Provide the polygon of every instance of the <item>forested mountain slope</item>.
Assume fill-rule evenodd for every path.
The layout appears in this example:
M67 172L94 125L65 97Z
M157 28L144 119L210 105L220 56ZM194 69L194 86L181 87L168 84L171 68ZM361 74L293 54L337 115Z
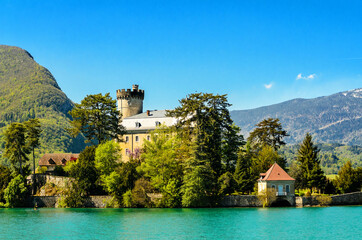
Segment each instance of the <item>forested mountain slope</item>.
M315 142L324 143L336 143L362 146L362 88L350 91L342 92L327 96L310 99L295 99L277 104L272 105L249 110L239 110L231 111L231 115L235 123L242 128L242 134L247 137L249 132L253 130L256 124L266 118L279 118L282 125L291 136L286 138L287 143L293 144L301 142L307 132L311 133Z
M21 48L3 45L0 45L0 152L2 152L4 147L3 131L8 124L12 122L22 122L35 117L40 119L43 131L41 135L41 141L40 153L51 152L79 152L84 146L83 139L79 139L73 140L70 135L66 132L65 128L70 127L68 111L73 108L73 103L62 91L53 76L47 69L35 62L32 56L26 51Z

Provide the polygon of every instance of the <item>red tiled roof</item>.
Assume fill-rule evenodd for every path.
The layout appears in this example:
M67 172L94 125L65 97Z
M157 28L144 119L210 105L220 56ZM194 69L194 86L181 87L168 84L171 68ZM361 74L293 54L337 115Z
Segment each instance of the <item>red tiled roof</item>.
M261 178L260 180L270 181L287 180L295 180L295 179L291 177L276 163L274 163L266 173L261 173Z
M39 166L43 166L60 165L64 165L69 161L73 161L79 158L79 154L67 153L50 153L48 154L44 154L39 160Z

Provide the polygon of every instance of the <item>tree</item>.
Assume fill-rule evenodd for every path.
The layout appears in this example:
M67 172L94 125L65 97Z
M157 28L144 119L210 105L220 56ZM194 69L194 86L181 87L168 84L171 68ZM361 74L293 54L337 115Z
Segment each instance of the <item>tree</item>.
M236 168L234 174L234 178L237 184L236 190L244 193L253 191L253 187L257 177L254 176L252 168L252 164L253 158L252 153L250 147L250 143L247 143L247 145L245 151L239 151L237 165L236 163Z
M20 174L15 177L15 178L11 180L4 192L4 199L5 197L7 207L12 207L10 208L17 207L22 207L24 206L25 200L28 194L28 190L26 185L26 181L24 177Z
M112 140L106 142L101 144L96 148L95 155L95 166L97 169L100 175L108 175L116 169L116 167L120 165L121 157L121 149L119 145L119 144Z
M336 183L338 190L342 193L347 193L361 190L361 180L362 182L361 176L359 172L361 172L361 168L359 169L353 169L352 166L351 161L348 161L341 169L338 173L337 180L336 178Z
M223 158L222 160L225 168L224 172L228 172L232 173L235 171L235 167L237 163L238 157L239 148L245 144L243 136L238 133L240 133L240 129L237 125L233 124L231 125L227 125L226 130L224 133L222 147L223 145Z
M312 190L312 188L316 188L321 189L324 185L326 180L323 172L320 167L320 163L318 157L319 150L317 146L316 147L312 141L312 136L308 133L307 133L298 151L297 160L300 164L302 170L303 176L301 186L304 188L308 188Z
M0 202L5 202L4 195L4 190L5 190L12 179L11 175L11 171L8 167L0 165Z
M181 138L170 128L162 126L151 132L150 141L145 141L143 148L142 158L143 160L138 170L146 177L150 179L151 184L159 191L163 194L161 202L162 206L171 207L181 206L181 198L180 189L182 181L184 156Z
M121 137L124 133L124 128L121 124L121 117L117 109L116 100L112 99L109 93L107 93L103 96L102 94L88 95L81 101L81 104L75 104L75 107L69 112L73 119L71 122L72 128L70 131L73 136L77 136L81 131L87 139L87 142L94 142L97 144L113 139L121 140Z
M40 137L41 129L40 121L37 119L31 119L23 123L25 124L26 132L26 141L28 146L31 150L32 151L33 163L33 194L35 194L35 185L36 187L35 178L35 149L37 146L38 148L40 144L39 141Z
M24 124L20 123L11 123L4 133L5 137L5 155L10 161L16 172L18 172L23 176L24 176L23 165L28 159L27 155L29 152L29 148L26 144L25 138L26 130Z
M80 154L78 159L74 162L67 163L66 168L65 166L65 171L69 173L69 175L75 179L76 188L80 188L84 190L87 195L98 190L97 187L96 182L98 178L98 175L94 160L95 156L95 152L96 146L89 146L84 149Z
M273 148L270 146L266 145L265 144L257 154L256 154L254 162L254 167L255 171L254 171L258 176L260 173L264 173L275 163L279 163L277 164L283 168L284 168L286 164L285 159L279 156L278 152Z
M275 149L273 150L278 150L278 148L286 143L283 140L284 137L289 136L285 130L283 130L281 123L280 123L278 118L267 118L269 119L265 119L257 124L256 123L256 128L251 132L247 140L251 142L254 148L259 149L261 149L264 145L270 146Z
M184 173L182 192L184 193L182 202L183 206L201 206L203 202L206 205L210 204L210 200L215 199L219 192L217 181L226 169L223 165L223 160L230 166L236 157L225 158L224 152L230 152L226 148L233 149L238 148L240 138L235 137L235 127L232 129L232 121L228 109L231 105L227 101L226 95L216 95L204 93L189 94L186 98L180 100L180 106L171 111L168 111L168 115L180 119L176 128L183 129L186 133L192 133L190 138L193 156L185 161L185 175Z

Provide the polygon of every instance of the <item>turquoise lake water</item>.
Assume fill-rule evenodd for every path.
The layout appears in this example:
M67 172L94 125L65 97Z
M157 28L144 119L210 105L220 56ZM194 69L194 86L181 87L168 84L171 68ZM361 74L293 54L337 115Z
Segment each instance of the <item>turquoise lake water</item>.
M362 239L362 206L345 206L347 207L303 208L271 208L267 209L257 208L225 208L203 209L48 209L44 208L36 210L30 209L0 209L0 239Z

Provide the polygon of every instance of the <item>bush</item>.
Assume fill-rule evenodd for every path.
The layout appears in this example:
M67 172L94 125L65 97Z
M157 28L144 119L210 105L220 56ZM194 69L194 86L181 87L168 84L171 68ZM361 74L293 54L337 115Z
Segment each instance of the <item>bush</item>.
M147 193L151 193L153 190L153 189L149 181L148 182L145 178L141 178L135 182L135 186L133 190L132 191L132 205L134 205L134 207L151 207L152 205L152 203L150 199L147 195Z
M84 206L86 194L85 190L79 186L77 182L74 181L69 184L68 182L66 185L66 190L63 191L63 195L61 197L59 201L58 207L63 208L79 208Z
M123 202L122 202L124 207L128 208L133 207L133 203L132 192L133 191L130 190L126 191L126 193L124 193L122 197L123 197Z
M265 207L270 206L277 198L276 194L276 190L271 188L267 188L267 189L259 193L258 197L261 202L262 202L264 208Z
M26 180L19 174L15 178L11 180L4 192L4 199L5 197L7 207L23 207L25 204L26 197L27 197L29 192L26 184Z
M329 196L325 195L320 195L316 197L317 200L321 206L327 206L331 204L332 200L333 199Z
M43 166L38 166L36 169L36 173L42 174L46 173L47 169L47 167Z

